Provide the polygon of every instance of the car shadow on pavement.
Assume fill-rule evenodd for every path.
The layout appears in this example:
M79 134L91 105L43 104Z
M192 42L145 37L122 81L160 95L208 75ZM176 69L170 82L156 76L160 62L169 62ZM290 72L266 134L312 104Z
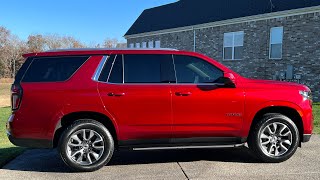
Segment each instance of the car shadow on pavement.
M226 162L241 163L257 163L259 162L250 152L248 148L244 147L238 147L240 148L216 149L194 149L172 150L139 151L132 151L126 150L116 151L113 157L107 166L135 165L142 164L155 164L160 163L183 162L208 161ZM52 172L71 173L72 171L64 164L56 150L32 149L34 150L29 150L24 153L2 168L9 170L27 171L42 172Z

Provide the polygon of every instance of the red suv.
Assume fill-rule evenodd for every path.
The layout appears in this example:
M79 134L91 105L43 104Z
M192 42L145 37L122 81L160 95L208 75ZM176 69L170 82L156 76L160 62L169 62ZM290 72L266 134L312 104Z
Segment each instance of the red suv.
M137 150L225 147L235 147L243 145L246 141L256 156L264 162L281 162L290 158L301 144L310 140L313 127L312 102L311 91L307 86L291 83L262 80L254 80L245 78L206 56L197 53L166 49L137 50L133 49L118 50L114 49L73 49L27 54L25 63L19 71L12 87L12 114L7 123L7 130L8 136L12 143L21 146L40 148L57 148L64 162L73 169L79 171L95 171L108 163L115 149L126 148Z

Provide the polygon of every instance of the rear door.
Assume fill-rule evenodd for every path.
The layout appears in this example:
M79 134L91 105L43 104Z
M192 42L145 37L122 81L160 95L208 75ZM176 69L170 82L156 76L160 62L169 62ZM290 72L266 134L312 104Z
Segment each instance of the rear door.
M123 141L128 140L138 140L167 139L171 138L171 127L172 125L171 110L170 80L167 72L170 67L172 60L170 55L138 55L111 55L107 61L99 79L98 88L103 102L107 111L112 114L116 121L119 128L119 139Z

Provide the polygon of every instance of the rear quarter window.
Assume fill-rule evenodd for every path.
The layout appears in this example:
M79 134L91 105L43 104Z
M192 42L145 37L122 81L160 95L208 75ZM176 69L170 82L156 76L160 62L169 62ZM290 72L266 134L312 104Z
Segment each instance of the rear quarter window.
M32 62L22 80L22 82L60 82L68 80L80 67L89 57L90 56L82 56L80 57L46 57L34 58Z

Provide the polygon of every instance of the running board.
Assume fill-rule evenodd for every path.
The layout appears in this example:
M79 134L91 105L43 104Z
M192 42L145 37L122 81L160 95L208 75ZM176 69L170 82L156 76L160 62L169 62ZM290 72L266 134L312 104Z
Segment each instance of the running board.
M221 145L205 146L180 146L164 147L157 147L141 148L133 148L134 151L140 151L157 150L166 150L183 149L210 149L227 148L235 148L245 146L245 143L241 143L243 144L226 145Z

